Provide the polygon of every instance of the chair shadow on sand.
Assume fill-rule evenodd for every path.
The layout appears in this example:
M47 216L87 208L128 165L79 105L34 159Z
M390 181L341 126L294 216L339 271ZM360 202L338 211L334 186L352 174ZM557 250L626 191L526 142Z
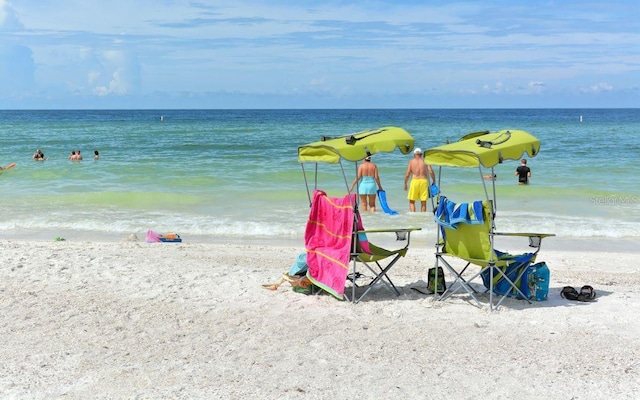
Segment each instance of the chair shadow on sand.
M590 301L585 301L571 300L561 297L561 291L566 286L552 286L549 290L548 295L546 300L528 302L523 299L519 299L515 297L507 297L500 306L508 309L519 310L523 310L531 308L543 308L564 307L585 306L592 303L596 303L603 297L608 296L616 292L595 288L596 296ZM421 298L425 298L430 296L436 300L438 296L433 293L426 290L428 284L422 280L420 280L414 283L408 284L399 288L402 294L401 299L410 300L415 300ZM487 288L479 284L473 284L478 293L474 295L487 307L489 304L489 294ZM475 299L469 295L460 294L455 297L455 301L446 300L451 303L464 303L472 305L475 304ZM375 294L371 297L377 297ZM378 300L384 300L382 297ZM580 287L577 288L579 292Z

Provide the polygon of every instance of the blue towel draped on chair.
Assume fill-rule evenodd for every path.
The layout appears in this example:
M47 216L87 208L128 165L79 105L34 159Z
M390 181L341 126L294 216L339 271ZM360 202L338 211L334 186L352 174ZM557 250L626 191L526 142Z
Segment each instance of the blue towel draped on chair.
M471 203L461 203L457 204L449 200L445 196L441 196L439 203L434 216L434 220L440 225L452 229L456 229L457 225L461 223L472 224L484 224L484 221L482 209L482 201L475 201Z

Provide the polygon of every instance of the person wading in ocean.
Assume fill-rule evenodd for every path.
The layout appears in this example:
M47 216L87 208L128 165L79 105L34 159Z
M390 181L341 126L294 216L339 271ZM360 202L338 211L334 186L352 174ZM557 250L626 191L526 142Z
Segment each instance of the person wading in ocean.
M425 164L422 158L422 151L419 147L414 150L414 158L409 161L406 173L404 179L404 190L408 192L409 207L411 212L415 212L415 204L416 200L421 200L421 212L426 212L427 208L427 204L429 183L427 176L428 173L431 178L431 182L435 182L435 175L433 170L430 166ZM411 181L409 191L407 185L410 177Z
M376 208L376 200L377 190L383 190L381 184L378 172L378 167L371 160L371 156L367 156L362 164L358 168L358 173L351 186L349 192L352 192L359 180L358 191L360 201L363 211L375 212Z

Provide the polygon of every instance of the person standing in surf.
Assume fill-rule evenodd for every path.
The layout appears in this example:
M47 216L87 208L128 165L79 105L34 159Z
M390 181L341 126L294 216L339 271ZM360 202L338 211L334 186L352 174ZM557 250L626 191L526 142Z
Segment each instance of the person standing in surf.
M37 149L32 158L37 161L41 161L45 160L45 156L44 155L40 149Z
M431 182L435 182L435 174L433 170L430 166L425 164L422 158L422 151L419 147L414 150L414 158L409 161L406 173L404 179L404 190L408 192L407 197L409 201L409 207L411 212L416 212L415 203L418 199L421 203L421 212L427 212L427 201L429 193L429 183L427 175L428 173L431 178ZM410 177L411 178L411 182L408 190L408 183Z
M525 185L529 184L529 179L531 176L531 171L529 167L527 166L527 162L526 158L521 160L521 165L516 169L515 174L518 178L518 183L521 185Z
M380 180L377 165L371 161L371 156L367 156L362 164L358 168L358 173L351 186L349 192L353 191L354 187L358 184L358 193L363 211L375 212L376 208L376 202L377 190L383 190Z

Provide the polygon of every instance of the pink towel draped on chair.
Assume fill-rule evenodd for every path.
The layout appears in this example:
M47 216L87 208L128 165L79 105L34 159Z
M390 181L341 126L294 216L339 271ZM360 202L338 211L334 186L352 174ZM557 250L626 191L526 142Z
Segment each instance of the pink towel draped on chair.
M307 260L308 268L307 277L315 284L339 299L343 299L345 282L348 275L352 241L355 194L348 195L342 198L335 198L327 197L326 193L315 189L310 213L305 232L305 245L307 252Z

